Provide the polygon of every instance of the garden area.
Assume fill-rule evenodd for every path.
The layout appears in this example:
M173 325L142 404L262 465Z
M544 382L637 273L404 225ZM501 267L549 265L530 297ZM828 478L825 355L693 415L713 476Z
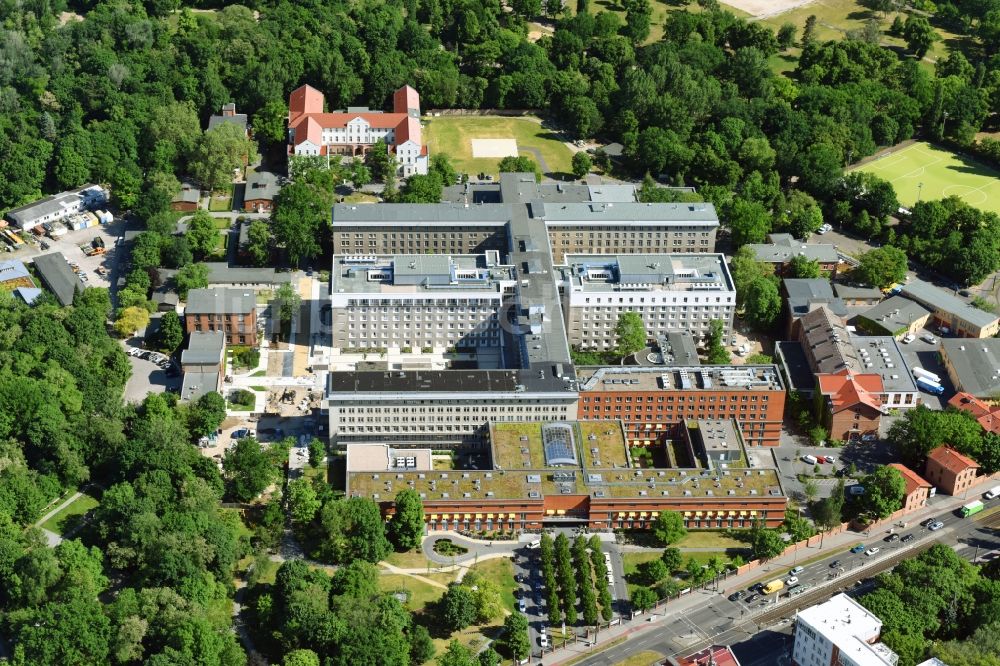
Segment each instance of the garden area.
M233 389L230 393L228 399L228 408L235 411L252 411L255 405L255 394L251 391L243 389Z
M99 506L99 500L91 495L84 493L61 511L50 518L40 526L44 529L62 535L81 525L86 514Z

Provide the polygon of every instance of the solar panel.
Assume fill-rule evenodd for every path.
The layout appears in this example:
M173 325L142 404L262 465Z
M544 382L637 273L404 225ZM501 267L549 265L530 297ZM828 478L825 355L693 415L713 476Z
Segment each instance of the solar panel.
M546 424L542 429L542 436L546 465L577 465L576 449L574 444L572 427L564 423L556 423L554 424Z

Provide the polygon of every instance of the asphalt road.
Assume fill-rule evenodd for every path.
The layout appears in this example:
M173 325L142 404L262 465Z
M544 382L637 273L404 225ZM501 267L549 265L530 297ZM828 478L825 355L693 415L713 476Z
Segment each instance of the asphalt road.
M853 589L856 583L887 569L929 547L937 541L954 546L959 554L972 559L978 550L979 554L1000 548L1000 513L963 519L950 512L939 517L946 527L934 532L915 524L897 532L902 535L914 534L914 539L908 543L883 541L886 533L868 536L862 543L868 548L876 545L881 551L875 555L851 554L847 550L810 564L798 575L800 582L812 586L805 592L789 598L785 590L769 597L765 606L760 599L749 607L742 601L732 602L721 594L700 607L671 615L651 617L650 629L633 634L626 642L578 662L579 666L610 666L646 649L673 656L692 653L711 644L731 644L745 666L762 666L766 664L787 664L788 639L778 637L786 634L797 609L820 603L838 592ZM784 568L771 572L772 578L787 577L789 569ZM1000 505L1000 501L994 500L991 505Z

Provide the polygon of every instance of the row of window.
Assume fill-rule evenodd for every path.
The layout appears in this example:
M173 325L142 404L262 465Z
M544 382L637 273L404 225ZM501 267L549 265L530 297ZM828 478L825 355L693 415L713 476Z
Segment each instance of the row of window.
M758 398L762 402L768 402L769 396L765 394L759 395L719 395L697 396L697 403L714 403L717 397L720 403L724 403L731 399L732 402L758 402ZM634 402L639 403L645 402L654 403L654 396L624 396L619 395L602 397L598 395L593 397L593 403L599 403L603 402L628 403ZM685 402L685 396L671 396L671 402ZM655 397L655 403L664 403L666 399L663 395ZM591 403L591 397L584 395L581 400L585 404ZM696 402L695 396L686 396L686 401L692 404Z

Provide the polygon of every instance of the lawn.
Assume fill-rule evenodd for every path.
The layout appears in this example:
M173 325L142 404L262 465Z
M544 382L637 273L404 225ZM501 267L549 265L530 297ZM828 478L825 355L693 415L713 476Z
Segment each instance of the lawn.
M445 651L450 641L455 640L471 650L475 656L487 641L487 636L496 639L501 633L500 621L495 625L473 625L459 632L455 632L447 638L432 638L435 649L435 656L440 657ZM436 658L426 664L437 664Z
M439 599L443 596L445 590L407 575L395 574L384 574L379 577L379 588L385 592L396 592L405 590L410 596L406 607L412 611L422 610L426 605Z
M662 659L664 655L658 652L650 650L645 650L629 657L624 660L615 663L614 666L650 666L658 663Z
M231 185L226 192L213 192L210 198L209 205L209 210L213 212L224 212L232 210L232 199L233 189Z
M1000 213L1000 173L979 163L924 142L919 142L897 151L889 150L883 156L858 168L858 170L869 172L891 182L901 203L906 206L912 205L919 199L930 200L955 195L971 205L987 211Z
M83 494L61 511L46 521L41 526L42 528L61 535L80 524L82 516L99 505L99 501L95 498L87 494Z
M742 549L747 547L747 544L739 540L729 536L722 532L702 530L691 530L677 543L671 545L680 548L718 548L719 550L734 549Z
M427 569L429 565L432 568L438 566L426 558L422 551L417 550L400 553L396 552L391 553L384 560L394 566L407 569Z
M501 590L501 594L505 607L513 613L515 606L514 592L518 586L513 576L513 565L508 557L485 560L474 565L470 569L470 573L474 572L498 584Z
M442 116L428 120L425 137L431 154L438 152L450 156L455 169L475 177L479 172L498 176L498 164L501 158L473 158L471 139L480 138L512 138L517 141L519 154L538 162L535 149L545 161L542 171L557 177L570 176L572 153L569 148L548 129L542 127L537 119L475 116Z
M344 198L343 203L377 203L378 199L375 195L368 194L363 192L354 192Z
M677 4L669 4L660 0L651 0L650 4L652 9L650 34L646 40L646 44L658 41L663 37L665 18L669 12L685 10L694 13L701 11L700 7L694 3L684 6ZM626 13L622 3L609 0L596 0L589 4L589 11L594 14L604 11L609 11L618 14L624 24ZM738 16L745 17L747 13L731 6L725 5L724 9Z
M229 217L216 216L212 216L212 222L216 229L220 230L224 230L228 231L232 226L232 221Z

